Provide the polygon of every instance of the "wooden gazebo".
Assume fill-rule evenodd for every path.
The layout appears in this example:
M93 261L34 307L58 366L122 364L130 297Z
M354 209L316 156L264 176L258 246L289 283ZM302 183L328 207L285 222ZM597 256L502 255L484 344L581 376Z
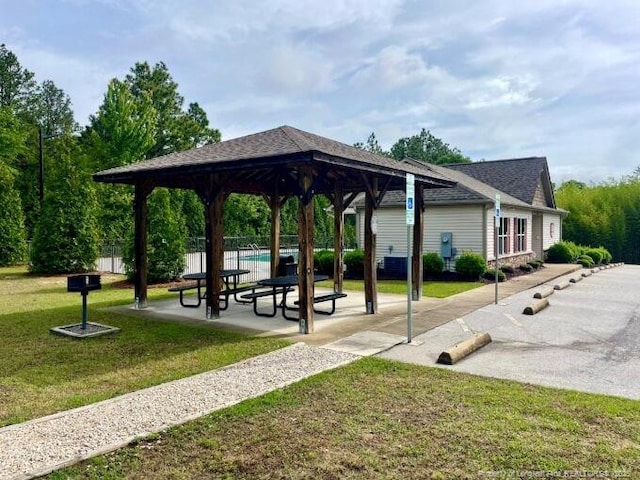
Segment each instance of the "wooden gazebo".
M314 224L312 198L319 194L327 196L333 204L335 224L334 247L334 290L342 292L343 265L342 260L343 231L343 211L359 193L365 192L365 305L367 314L377 311L375 245L375 236L371 226L373 215L387 191L405 190L407 172L415 175L415 220L412 269L414 298L419 298L422 284L423 189L455 186L454 182L432 171L427 167L398 162L336 141L287 126L274 129L95 173L94 180L101 182L135 185L135 298L141 308L147 305L147 208L146 199L155 187L193 189L204 203L206 222L206 309L208 318L219 317L220 272L223 267L223 205L229 193L263 195L271 208L271 275L275 276L279 257L280 235L280 208L285 199L295 196L299 199L298 254L300 333L313 333L313 236Z

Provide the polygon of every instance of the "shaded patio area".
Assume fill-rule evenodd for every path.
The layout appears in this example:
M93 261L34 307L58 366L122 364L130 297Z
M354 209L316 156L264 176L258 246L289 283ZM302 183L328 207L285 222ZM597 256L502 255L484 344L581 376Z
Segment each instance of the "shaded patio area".
M299 333L314 332L314 283L313 244L314 228L313 201L314 195L324 195L331 201L334 212L334 247L333 291L341 294L343 286L344 211L359 193L365 192L364 261L364 304L367 315L378 312L375 248L376 222L375 211L388 191L405 190L409 174L415 183L415 211L412 244L412 290L414 299L420 299L422 280L423 221L423 189L452 187L456 184L426 166L400 162L329 139L287 126L282 126L271 130L96 173L93 178L98 182L132 184L135 188L135 305L147 309L147 232L148 228L147 197L157 187L176 188L194 190L203 202L206 222L206 295L204 315L207 319L221 318L220 310L222 285L220 274L223 267L224 203L230 193L259 195L265 199L271 210L270 277L277 277L280 243L280 209L286 198L298 198L298 245L297 290L299 297Z

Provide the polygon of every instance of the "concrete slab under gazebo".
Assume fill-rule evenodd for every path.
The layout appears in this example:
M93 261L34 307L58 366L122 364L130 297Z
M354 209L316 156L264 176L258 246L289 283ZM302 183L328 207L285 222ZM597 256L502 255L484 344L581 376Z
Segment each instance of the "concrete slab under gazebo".
M423 189L451 187L456 183L424 166L418 166L384 157L323 137L288 126L282 126L274 129L95 173L94 178L97 182L128 184L135 186L135 301L140 308L147 306L147 196L157 187L176 188L194 190L203 202L206 222L206 318L219 318L221 285L220 274L223 264L223 209L225 200L230 193L262 195L271 208L271 276L275 277L278 265L280 241L280 208L285 199L296 196L299 203L298 243L299 329L301 333L313 333L314 268L313 263L313 195L324 195L332 201L334 212L334 290L341 293L343 274L342 251L344 227L342 213L359 193L365 192L365 256L364 275L366 312L374 314L377 310L375 240L371 219L387 191L405 190L407 172L415 175L415 221L412 262L414 299L420 298L422 278L423 214Z

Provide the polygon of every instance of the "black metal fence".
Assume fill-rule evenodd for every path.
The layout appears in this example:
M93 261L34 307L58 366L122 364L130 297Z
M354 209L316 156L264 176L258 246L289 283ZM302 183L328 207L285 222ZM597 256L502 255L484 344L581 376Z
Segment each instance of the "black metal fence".
M270 276L270 237L247 236L243 237L224 237L224 269L245 269L252 272L241 279L245 281L256 281ZM124 264L122 260L123 242L111 242L103 242L100 248L100 256L97 262L96 270L101 271L121 274L125 273ZM185 269L184 274L204 272L206 258L204 237L186 238ZM280 256L293 256L296 262L298 253L298 239L296 235L283 235L281 239ZM321 239L315 242L314 249L333 249L333 239Z

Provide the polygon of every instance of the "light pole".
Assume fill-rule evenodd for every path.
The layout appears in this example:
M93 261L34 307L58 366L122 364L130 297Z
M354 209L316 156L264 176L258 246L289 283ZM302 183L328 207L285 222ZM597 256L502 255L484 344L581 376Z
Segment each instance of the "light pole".
M42 127L40 126L38 127L39 141L39 194L40 212L42 212L44 195L44 176L43 153L43 142Z
M43 139L49 139L59 137L65 134L63 133L53 134L47 135L43 135L42 127L38 125L39 151L39 196L40 212L42 212L44 196L44 173L43 150Z

